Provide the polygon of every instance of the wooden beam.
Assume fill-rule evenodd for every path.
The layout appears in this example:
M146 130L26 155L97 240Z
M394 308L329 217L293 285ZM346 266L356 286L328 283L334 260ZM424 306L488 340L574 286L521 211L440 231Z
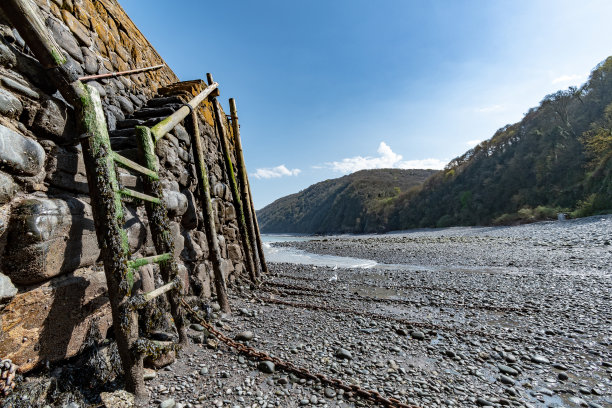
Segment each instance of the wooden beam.
M154 138L155 143L163 137L185 118L193 110L197 108L199 104L218 88L218 83L213 82L199 94L187 103L189 106L183 106L172 114L151 128L151 132Z
M126 168L139 172L152 178L158 180L159 178L158 174L154 171L150 170L147 168L113 151L113 157L116 163Z
M215 288L219 305L224 313L231 313L231 309L228 301L226 283L223 275L221 255L215 224L215 216L210 193L210 188L206 163L204 159L204 152L201 141L197 112L193 112L191 116L191 121L188 126L191 139L191 144L197 172L198 190L200 201L204 208L204 227L207 238L209 248L210 258L212 264L215 281Z
M229 101L231 118L234 140L234 144L238 176L240 183L240 190L242 202L244 209L245 221L248 229L251 246L253 254L253 261L256 268L256 274L259 277L263 268L263 254L261 251L261 245L258 241L257 235L255 229L254 219L255 215L251 205L247 172L243 154L243 150L241 145L240 130L235 100L234 98L230 98Z
M224 117L216 97L211 97L210 99L213 105L217 130L219 135L225 164L235 207L237 214L239 230L241 236L241 240L248 271L252 282L257 283L257 275L254 262L247 228L243 208L231 158L231 154L225 128L223 122ZM208 83L214 83L211 73L207 73L207 77Z
M77 78L82 81L86 81L90 80L121 76L126 75L136 74L145 72L159 69L165 67L165 64L161 64L159 65L142 68L130 70L114 72L104 74L90 75Z
M170 228L170 222L165 204L162 199L158 202L145 202L145 207L155 248L158 254L173 254L168 260L159 264L160 273L164 282L174 281L178 275L178 267L175 257L179 254L174 254L175 248ZM136 137L139 149L140 161L151 170L157 172L158 168L157 158L154 151L154 143L151 131L148 127L136 126ZM179 305L178 297L183 289L179 287L178 296L167 296L170 306L171 312L179 337L179 342L184 345L188 341L182 308ZM162 197L163 193L160 181L147 177L142 177L142 183L145 194L155 197Z
M143 297L144 302L149 302L158 296L170 291L176 287L178 283L173 281L165 285L159 287L149 292L142 295Z
M123 189L118 190L118 193L124 196L141 200L157 204L159 204L162 202L159 198L144 194L137 191L125 188Z
M44 68L51 69L64 65L67 61L61 49L52 36L49 35L46 27L36 8L35 3L27 0L3 0L1 6L30 49Z
M148 264L159 263L171 260L174 254L168 253L163 254L157 255L135 259L128 261L128 266L131 268L138 268Z

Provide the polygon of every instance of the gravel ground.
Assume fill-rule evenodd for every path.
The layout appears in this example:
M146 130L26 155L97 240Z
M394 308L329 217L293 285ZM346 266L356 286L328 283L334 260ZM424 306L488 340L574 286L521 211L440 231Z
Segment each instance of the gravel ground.
M245 344L316 372L422 407L612 407L612 245L612 215L567 222L541 223L509 228L459 228L413 231L390 235L330 237L290 245L313 252L373 259L382 263L371 269L348 269L289 264L269 264L271 272L256 291L241 286L229 297L234 314L225 317L213 312L216 327L230 337L251 338ZM175 363L156 372L154 378L147 381L152 407L345 407L378 406L348 393L283 372L271 370L210 337L197 323L188 329L192 341L180 353Z
M373 259L388 264L370 269L339 269L287 264L271 264L271 273L258 291L246 291L231 299L235 314L216 323L230 338L243 331L252 331L255 337L247 344L319 373L422 407L460 406L571 407L612 407L612 270L612 216L565 222L541 223L509 228L458 228L410 232L377 236L330 237L308 242L286 244L313 252ZM309 406L334 407L371 406L376 405L279 371L271 374L260 372L257 363L221 344L215 351L208 345L192 345L173 366L160 372L149 384L154 406L172 397L180 404L197 406L256 407L275 406L286 407Z

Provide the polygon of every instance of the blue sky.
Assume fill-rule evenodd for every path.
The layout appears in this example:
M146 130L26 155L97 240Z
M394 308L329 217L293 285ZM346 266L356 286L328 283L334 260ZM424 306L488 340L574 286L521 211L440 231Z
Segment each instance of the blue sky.
M439 168L480 141L491 137L498 128L517 121L547 94L584 82L595 65L612 54L612 1L517 0L453 0L411 1L407 0L215 1L120 0L121 5L182 81L204 77L210 71L221 88L221 101L228 112L227 98L236 97L241 126L241 136L255 204L258 209L287 194L295 193L314 183L365 168L395 167L410 168Z

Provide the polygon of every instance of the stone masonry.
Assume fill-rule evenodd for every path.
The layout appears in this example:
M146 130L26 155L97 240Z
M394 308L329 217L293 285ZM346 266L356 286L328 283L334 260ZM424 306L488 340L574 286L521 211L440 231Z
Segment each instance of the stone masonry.
M75 130L73 109L52 86L45 73L15 29L0 10L0 357L12 359L25 372L46 361L56 361L76 355L87 340L88 333L99 333L99 340L105 337L111 323L104 273L98 260L100 253L96 239L84 166ZM34 0L48 28L79 75L100 74L157 65L164 62L115 0ZM208 256L208 243L202 228L202 206L197 199L195 169L189 134L180 124L156 146L164 187L164 199L168 207L176 248L175 253L188 295L196 297L214 297L214 278ZM87 82L100 92L114 150L129 158L135 158L134 125L151 126L170 114L205 84L193 81L186 86L175 85L179 80L168 67L154 71ZM201 129L209 173L225 276L230 286L248 278L246 271L234 205L217 132L214 126L212 106L206 102L200 110ZM131 250L136 258L154 254L145 211L139 202L126 202L126 226ZM140 288L151 288L157 281L156 266L148 266L141 271ZM129 188L139 189L136 177L120 169L120 183Z

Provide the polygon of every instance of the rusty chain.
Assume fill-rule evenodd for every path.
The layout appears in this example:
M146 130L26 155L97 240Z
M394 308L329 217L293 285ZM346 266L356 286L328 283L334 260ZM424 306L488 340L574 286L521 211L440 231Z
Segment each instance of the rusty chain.
M443 308L461 308L471 310L485 310L506 313L508 312L523 313L534 311L529 308L521 307L523 308L500 306L493 306L485 305L453 303L433 303L432 306ZM274 282L264 282L263 286L297 290L304 292L309 292L310 296L321 297L325 294L333 293L331 291L322 289L306 287L301 286ZM409 305L418 305L420 302L414 300L400 299L382 299L360 295L343 295L343 299L365 301L379 303L389 303ZM290 295L299 295L299 293L289 292Z
M6 396L12 391L15 386L14 379L18 367L9 359L4 359L0 361L0 396Z
M406 319L383 315L346 308L330 306L325 304L315 304L294 302L290 302L272 298L262 298L255 296L257 300L266 303L276 304L312 310L321 310L330 312L343 313L349 315L356 315L373 319L403 324L409 326L419 328L435 330L443 332L450 331L462 336L474 335L484 337L501 337L497 334L478 330L466 330L428 323L412 321ZM502 338L507 341L523 341L519 338L515 338L511 337L506 334Z
M181 303L185 310L200 324L219 340L242 353L259 360L273 362L275 366L292 373L302 378L317 381L332 387L351 393L371 402L379 404L385 407L410 408L420 408L420 407L403 403L395 398L385 398L377 391L363 389L357 385L349 385L336 378L330 378L320 373L314 374L307 369L271 356L264 352L262 352L231 339L211 326L205 319L201 318L193 308L187 304L185 300L181 299Z

